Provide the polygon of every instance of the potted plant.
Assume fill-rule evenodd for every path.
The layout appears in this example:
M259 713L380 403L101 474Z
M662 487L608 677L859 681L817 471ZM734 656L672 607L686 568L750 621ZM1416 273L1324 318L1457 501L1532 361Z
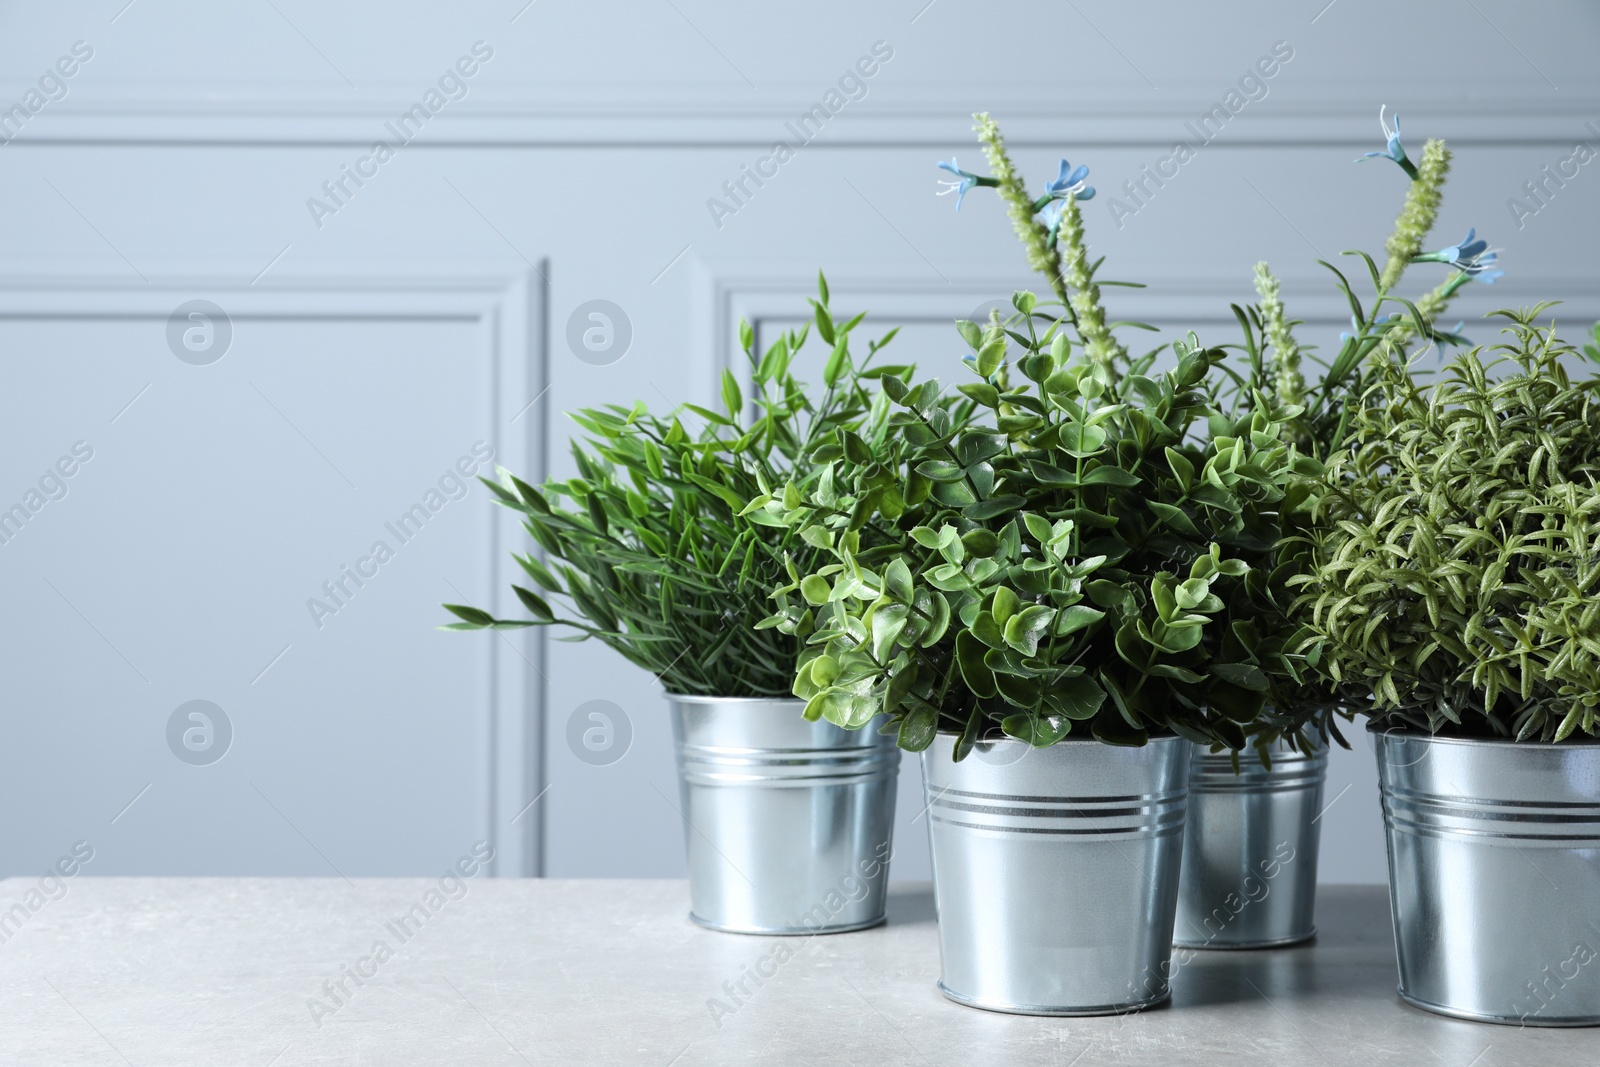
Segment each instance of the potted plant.
M515 557L531 581L515 588L528 619L498 619L472 606L444 605L459 618L450 628L474 629L554 625L597 639L664 683L671 706L690 877L691 919L711 929L779 935L865 928L883 921L899 756L890 739L862 735L801 717L802 704L788 696L800 643L792 634L755 625L766 615L765 594L784 572L784 559L821 564L821 550L809 546L796 531L767 520L764 513L741 513L746 500L775 486L810 491L830 469L816 464L836 435L883 420L887 398L873 396L863 384L875 375L902 368L869 368L867 364L893 333L852 355L852 336L863 316L837 321L830 310L826 281L820 277L813 331L832 349L824 367L824 389L814 399L789 371L813 325L784 333L759 354L751 327L741 324L741 342L749 361L751 397L728 370L722 374L722 410L681 406L704 424L697 433L675 415L652 415L643 404L583 410L570 416L588 434L572 448L578 476L536 487L502 471L503 483L484 480L500 502L523 516L525 530L554 566L530 552ZM576 614L559 613L563 600Z
M1288 580L1306 569L1317 482L1303 478L1289 487L1278 541L1239 547L1251 569L1237 613L1256 631L1264 659L1270 657L1268 708L1251 740L1261 758L1241 760L1235 751L1195 748L1189 812L1175 942L1187 948L1244 948L1293 944L1313 937L1320 819L1330 739L1346 747L1334 713L1348 714L1371 699L1359 683L1335 682L1293 653L1304 625ZM1497 278L1496 255L1473 232L1457 247L1426 253L1422 250L1440 204L1451 155L1442 141L1429 141L1414 165L1400 142L1399 121L1379 112L1387 146L1362 157L1392 159L1411 181L1388 245L1384 269L1362 252L1344 253L1361 260L1375 292L1367 305L1355 296L1351 281L1333 265L1323 262L1352 308L1352 326L1331 361L1308 368L1281 297L1279 283L1264 262L1255 267L1259 305L1233 309L1243 329L1247 366L1230 399L1236 426L1260 406L1273 409L1284 436L1304 456L1321 464L1344 447L1354 417L1387 360L1404 361L1412 343L1460 344L1462 337L1433 324L1464 284ZM1412 303L1397 294L1409 264L1438 262L1452 268L1444 282Z
M1544 306L1505 316L1504 343L1459 353L1430 387L1419 386L1403 365L1386 362L1371 403L1357 409L1352 448L1328 463L1311 570L1299 580L1325 671L1371 690L1369 733L1375 744L1387 835L1391 898L1402 998L1428 1010L1470 1019L1528 1025L1600 1025L1600 599L1600 380L1568 377L1575 350L1535 323Z
M1077 203L1093 193L1066 163L1038 200L1028 194L990 117L979 114L977 127L993 173L981 177L945 163L959 195L978 185L999 189L1034 266L1050 281L1054 302L1019 291L1014 324L958 322L973 375L952 399L936 381L889 374L881 381L896 410L870 434L841 432L841 451L814 489L788 485L751 501L830 553L822 566L791 565L769 623L806 640L794 688L811 718L858 730L884 714L901 747L922 752L943 966L941 989L958 1002L999 1011L1071 1015L1131 1011L1166 999L1191 742L1241 748L1269 685L1256 652L1230 628L1229 606L1249 570L1232 545L1272 537L1295 459L1269 409L1253 412L1245 435L1210 434L1220 349L1202 347L1193 335L1175 345L1176 367L1157 374L1154 353L1130 359L1117 340L1102 305Z

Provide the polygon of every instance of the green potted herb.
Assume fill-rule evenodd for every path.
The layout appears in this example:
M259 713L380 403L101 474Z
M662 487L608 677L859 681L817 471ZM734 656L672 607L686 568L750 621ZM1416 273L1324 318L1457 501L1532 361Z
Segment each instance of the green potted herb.
M1600 380L1568 377L1575 350L1535 323L1547 305L1505 316L1505 341L1455 356L1431 386L1420 386L1403 365L1387 363L1368 403L1356 410L1353 447L1327 464L1312 567L1299 581L1323 668L1335 679L1371 690L1369 733L1375 744L1386 825L1401 997L1421 1007L1459 1017L1523 1025L1600 1024L1600 864L1600 423Z
M1103 308L1077 202L1093 192L1066 162L1038 200L1028 194L991 119L979 114L977 127L993 173L982 177L943 163L960 195L977 185L998 188L1033 265L1050 283L1054 302L1016 293L1012 322L958 323L973 374L953 402L936 380L882 379L896 410L871 434L841 433L841 455L814 487L788 486L751 501L829 552L820 567L793 561L770 624L807 640L795 685L810 717L857 729L885 713L901 747L922 752L946 995L963 1003L1007 1012L1089 1014L1133 1010L1166 999L1191 742L1243 747L1270 685L1247 634L1230 625L1229 610L1249 570L1233 546L1273 539L1296 457L1269 408L1256 411L1240 434L1211 434L1221 349L1203 347L1193 335L1175 345L1176 367L1157 373L1154 353L1128 358Z
M822 554L794 530L743 509L748 498L786 485L810 492L831 470L814 462L820 445L883 420L887 399L868 390L869 378L904 369L867 366L888 336L854 355L850 341L863 316L837 322L830 309L827 285L821 276L812 325L782 334L761 354L749 325L740 327L751 378L750 396L728 370L722 376L722 410L682 405L703 427L691 433L676 414L652 415L643 404L582 410L571 415L588 437L572 448L578 476L534 487L507 473L501 485L485 480L501 503L518 512L544 560L531 551L515 557L531 581L514 589L530 617L505 621L468 606L446 605L460 620L454 630L557 625L602 642L661 680L671 701L694 921L715 929L764 934L836 932L883 921L898 758L891 741L801 717L802 703L787 696L801 643L793 634L756 625L767 614L765 594L784 573L785 559L821 566ZM813 332L830 347L821 394L814 396L790 373L790 364Z
M1346 746L1336 719L1371 700L1359 683L1333 681L1298 654L1304 623L1288 580L1308 567L1308 539L1318 482L1301 478L1289 487L1278 541L1239 547L1251 568L1237 612L1255 632L1271 686L1265 711L1251 739L1261 758L1244 760L1226 749L1196 749L1191 776L1191 800L1178 914L1177 943L1186 947L1231 948L1292 944L1313 936L1320 819L1330 739ZM1402 361L1413 344L1456 344L1463 339L1433 322L1469 280L1493 281L1497 255L1471 232L1459 246L1437 252L1422 251L1440 204L1451 157L1443 141L1428 141L1414 165L1399 139L1399 119L1380 112L1386 148L1362 157L1392 159L1408 179L1405 201L1387 245L1387 260L1381 271L1370 255L1352 251L1371 280L1373 294L1365 305L1346 276L1330 263L1322 262L1351 306L1352 329L1326 364L1297 341L1275 277L1264 262L1255 267L1258 305L1233 309L1243 328L1247 364L1227 407L1237 426L1264 406L1282 420L1281 431L1302 455L1321 463L1344 448L1354 418L1387 361ZM1412 303L1399 288L1412 263L1450 266L1446 280Z

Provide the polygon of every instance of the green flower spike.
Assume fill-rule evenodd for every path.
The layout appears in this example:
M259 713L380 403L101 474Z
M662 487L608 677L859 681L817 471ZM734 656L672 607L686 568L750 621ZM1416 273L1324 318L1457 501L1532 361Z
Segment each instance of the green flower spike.
M1280 402L1288 406L1302 405L1305 400L1305 382L1301 371L1300 350L1291 333L1279 292L1279 280L1270 272L1267 262L1258 262L1255 267L1255 286L1258 293L1266 337L1273 354L1272 381Z
M1059 299L1066 305L1067 297L1061 277L1061 258L1051 242L1048 228L1036 216L1034 201L1028 194L1024 183L1008 156L1001 131L988 113L978 113L973 116L976 123L975 127L990 164L991 176L1002 199L1006 202L1015 232L1023 245L1030 268L1049 277Z
M974 114L976 132L984 146L1000 194L1006 202L1016 232L1024 246L1030 267L1047 276L1057 297L1064 304L1089 356L1107 383L1117 380L1116 365L1126 355L1108 328L1098 286L1094 280L1077 196L1052 201L1061 205L1056 222L1056 242L1051 243L1051 228L1037 218L1042 206L1031 197L1007 154L1000 129L988 113Z
M1424 243L1435 222L1451 160L1450 152L1442 140L1431 139L1424 144L1416 177L1409 188L1404 207L1386 244L1388 259L1380 278L1380 288L1387 293L1395 288L1409 263L1422 252Z

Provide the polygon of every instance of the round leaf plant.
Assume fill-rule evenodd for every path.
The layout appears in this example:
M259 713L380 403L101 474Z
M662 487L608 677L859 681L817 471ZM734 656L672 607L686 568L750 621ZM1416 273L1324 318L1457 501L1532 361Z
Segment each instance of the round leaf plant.
M1271 540L1296 458L1264 411L1242 436L1202 434L1214 410L1204 384L1221 351L1180 343L1177 367L1159 375L1137 360L1113 383L1090 358L1076 357L1058 323L1035 335L1032 293L1016 295L1030 333L1013 335L1025 353L1016 363L1028 382L1008 385L1003 327L963 324L980 380L959 387L969 404L952 405L935 379L912 385L901 375L882 379L895 408L870 439L841 429L838 453L811 490L793 485L758 504L832 557L820 568L791 567L767 626L807 638L793 692L807 700L806 714L855 728L887 712L903 747L920 751L940 729L961 735L960 754L994 728L1038 746L1054 744L1079 726L1106 743L1141 744L1152 735L1176 733L1199 742L1242 747L1268 687L1251 622L1227 611L1247 569L1229 545Z

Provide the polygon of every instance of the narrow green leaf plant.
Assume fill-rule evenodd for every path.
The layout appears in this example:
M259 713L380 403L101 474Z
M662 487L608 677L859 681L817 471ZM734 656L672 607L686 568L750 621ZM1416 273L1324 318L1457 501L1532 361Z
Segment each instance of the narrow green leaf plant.
M1549 305L1499 314L1509 321L1502 344L1461 352L1429 387L1420 385L1402 364L1389 364L1356 411L1353 446L1329 461L1319 502L1321 521L1310 531L1314 566L1295 580L1325 669L1334 679L1370 689L1374 719L1445 735L1561 741L1576 734L1600 735L1600 382L1575 350L1536 322ZM1569 377L1569 362L1584 372L1577 381Z
M569 416L586 434L571 447L578 474L535 487L502 469L499 481L483 479L499 503L519 513L534 548L514 555L527 580L512 587L528 617L506 620L469 605L444 605L458 619L444 628L462 630L556 626L574 630L572 640L597 639L656 676L670 693L722 697L787 696L801 645L794 633L756 626L769 613L765 596L789 566L821 567L825 553L761 506L778 494L828 494L841 433L855 433L887 418L887 397L869 385L876 376L910 373L904 368L869 365L895 331L851 351L863 315L842 319L831 312L827 281L820 275L810 323L781 334L761 353L750 325L741 323L741 346L748 361L748 388L729 370L721 375L721 410L686 404L667 416L652 414L643 403L584 409ZM821 391L813 395L790 368L813 334L828 348ZM682 419L702 424L692 432Z
M1254 278L1259 304L1232 308L1242 327L1248 365L1231 397L1230 418L1242 423L1264 403L1281 422L1281 430L1302 454L1319 465L1346 452L1366 406L1386 404L1391 394L1378 384L1416 375L1417 347L1459 346L1461 325L1442 330L1435 322L1468 282L1491 283L1500 276L1497 253L1471 229L1459 244L1433 252L1423 251L1437 219L1453 157L1443 140L1428 139L1414 164L1400 139L1398 115L1391 122L1385 109L1379 113L1386 146L1360 159L1391 159L1407 177L1403 204L1387 243L1383 268L1365 251L1344 252L1361 263L1372 291L1364 303L1351 279L1331 263L1321 261L1350 307L1351 325L1331 360L1324 362L1296 340L1276 278L1266 263L1257 263ZM1310 628L1306 601L1297 601L1293 581L1312 566L1311 551L1321 479L1315 475L1298 479L1289 489L1290 505L1282 509L1284 524L1278 543L1243 553L1252 567L1247 591L1267 643L1290 652L1271 675L1272 687L1259 741L1304 721L1322 722L1338 739L1336 712L1348 713L1368 707L1372 698L1364 674L1318 670L1322 644L1312 642L1300 670L1295 653L1306 649ZM1449 269L1444 280L1413 300L1400 292L1409 266L1436 263Z

